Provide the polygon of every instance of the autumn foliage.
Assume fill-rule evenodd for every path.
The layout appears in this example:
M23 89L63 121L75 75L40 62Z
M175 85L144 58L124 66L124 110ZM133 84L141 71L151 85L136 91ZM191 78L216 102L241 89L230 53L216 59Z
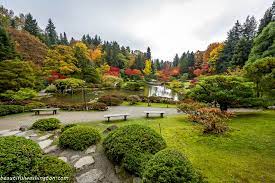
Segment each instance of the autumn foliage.
M41 65L45 58L47 54L47 46L39 40L39 39L25 31L20 31L15 29L9 28L8 31L11 36L12 40L15 42L16 50L22 57L24 60L31 61L34 63Z

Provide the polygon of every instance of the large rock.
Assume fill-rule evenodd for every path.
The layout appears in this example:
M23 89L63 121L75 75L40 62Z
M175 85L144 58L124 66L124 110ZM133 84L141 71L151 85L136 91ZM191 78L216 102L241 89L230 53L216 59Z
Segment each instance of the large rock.
M80 169L84 166L87 166L93 164L95 162L92 156L87 156L80 158L74 165L74 166L76 169Z
M51 146L45 149L44 151L45 153L49 153L57 151L59 149L57 145L52 145L54 146Z
M49 140L45 140L38 143L41 149L45 149L46 148L52 144L53 140L47 139Z
M91 170L77 177L76 178L77 182L80 183L96 183L100 181L104 178L104 176L102 172L103 171L101 171L97 169L91 169Z
M69 160L65 157L61 157L57 158L67 163L68 161Z
M37 139L38 140L40 141L45 140L52 136L52 134L49 134L42 136Z
M89 147L85 152L85 154L95 153L96 149L96 145L93 145Z
M20 127L19 130L23 132L28 130L28 126L24 125Z
M10 136L15 135L21 132L22 131L16 131L18 130L14 131L9 131L5 133L2 134L2 136Z

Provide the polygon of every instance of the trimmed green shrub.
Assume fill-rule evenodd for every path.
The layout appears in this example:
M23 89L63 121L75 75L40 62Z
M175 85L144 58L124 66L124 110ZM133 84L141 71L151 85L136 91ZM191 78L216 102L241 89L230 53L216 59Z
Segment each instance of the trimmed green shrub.
M8 177L21 175L19 176L30 176L35 175L32 172L33 167L35 164L36 158L42 155L42 151L39 146L38 144L31 140L29 140L23 137L9 136L7 137L0 137L0 175L4 177L6 176Z
M24 107L19 105L0 105L0 116L3 116L11 114L15 114L24 112Z
M64 126L61 128L61 131L62 133L68 129L73 127L78 125L76 124L68 124Z
M88 108L89 110L104 111L108 110L108 106L104 103L98 102L94 102L96 103L92 103L88 104Z
M52 84L48 86L47 87L45 90L46 93L56 93L57 91L57 87L54 85Z
M98 102L104 103L109 106L117 106L123 103L123 102L124 101L119 98L114 96L108 95L104 95L106 96L101 96L98 100Z
M119 128L109 134L105 139L103 143L103 146L106 154L109 159L118 164L120 164L127 170L135 174L140 175L143 168L143 162L147 162L150 156L165 148L166 144L164 140L160 135L150 128L145 126L134 124L136 125L130 125Z
M139 96L135 95L131 95L127 97L127 100L131 106L132 105L137 104L140 100Z
M67 148L75 150L84 150L88 148L90 146L95 144L100 141L101 137L98 131L95 129L91 127L85 126L76 126L68 129L62 133L59 139L59 145L64 148Z
M46 155L36 159L36 164L34 168L33 169L34 172L38 172L37 173L36 175L42 177L47 177L48 175L49 179L45 182L53 183L52 182L60 183L58 182L73 182L74 169L68 164L54 156L50 156ZM59 177L63 177L64 179L65 180L52 179L52 177L56 177L55 178Z
M37 108L41 108L46 106L45 103L40 102L36 101L32 101L34 102L31 102L25 105L25 111L28 110L34 109Z
M122 85L122 87L123 89L128 90L135 91L142 90L144 85L143 83L139 82L130 81L125 83Z
M185 182L192 183L196 183L203 182L201 175L198 174L193 168L191 164L187 158L182 154L178 151L169 149L165 149L157 153L150 159L146 165L142 175L142 181L145 183L154 183L156 182L161 183L165 183L169 182L174 183L181 183Z
M33 129L38 129L42 131L48 131L58 129L60 126L60 120L55 118L49 118L45 119L40 119L35 122L32 126Z

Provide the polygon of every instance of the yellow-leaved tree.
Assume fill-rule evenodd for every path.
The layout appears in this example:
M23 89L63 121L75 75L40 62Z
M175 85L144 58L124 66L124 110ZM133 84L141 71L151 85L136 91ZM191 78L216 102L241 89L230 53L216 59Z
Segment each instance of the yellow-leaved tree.
M209 70L211 73L215 73L216 71L217 61L219 58L221 52L223 51L224 47L224 43L219 43L219 45L213 49L210 53L209 60L208 59L209 66Z
M145 61L145 67L143 71L145 75L150 75L152 72L152 64L151 59L150 61L149 59Z

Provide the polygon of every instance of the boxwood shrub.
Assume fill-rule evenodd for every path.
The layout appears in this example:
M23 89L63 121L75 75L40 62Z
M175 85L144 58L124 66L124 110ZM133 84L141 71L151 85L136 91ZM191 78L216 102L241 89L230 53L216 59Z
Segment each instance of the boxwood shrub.
M44 182L54 183L65 182L73 182L74 169L70 165L54 156L52 156L46 155L36 159L36 163L34 169L33 167L33 172L36 173L37 176L44 177L49 177L49 180ZM52 179L50 178L52 177L61 177L65 178L64 180Z
M201 175L198 174L193 168L191 164L187 158L182 154L179 151L170 149L165 149L161 151L160 151L153 156L148 162L146 165L142 175L142 181L145 183L154 183L156 182L161 183L165 183L169 182L178 183L186 182L193 183L197 183L204 182Z
M61 128L61 132L63 133L64 131L77 125L78 124L68 124L66 125Z
M119 128L109 134L105 139L103 143L103 146L106 154L109 159L118 164L121 164L125 169L134 174L141 175L141 171L144 165L143 163L148 161L152 155L165 148L166 144L164 140L160 135L150 128L145 126L134 124L136 125L130 125Z
M31 170L35 164L36 158L42 155L42 151L39 146L38 144L31 140L29 140L23 137L9 136L7 137L0 137L0 171L0 175L4 177L7 176L31 176L32 174Z
M123 100L122 100L118 97L110 95L104 95L106 96L101 96L98 100L98 102L104 103L109 106L117 106L123 103Z
M24 112L24 107L20 105L0 105L0 116L3 116L11 114L15 114Z
M11 136L6 137L0 137L0 175L3 177L25 176L26 177L69 177L65 182L72 182L73 173L74 173L73 169L70 165L55 157L48 156L44 156L43 153L38 144L31 140L27 139L23 137ZM63 181L57 180L53 181L53 180L52 179L44 182L61 182Z
M59 139L59 145L64 148L67 148L75 150L84 150L88 148L90 146L95 144L100 141L101 137L98 131L95 129L91 127L85 126L74 126L64 131L61 135Z
M42 131L48 131L58 129L60 126L60 120L55 118L49 118L45 119L40 119L35 122L32 126L33 129L38 129Z

